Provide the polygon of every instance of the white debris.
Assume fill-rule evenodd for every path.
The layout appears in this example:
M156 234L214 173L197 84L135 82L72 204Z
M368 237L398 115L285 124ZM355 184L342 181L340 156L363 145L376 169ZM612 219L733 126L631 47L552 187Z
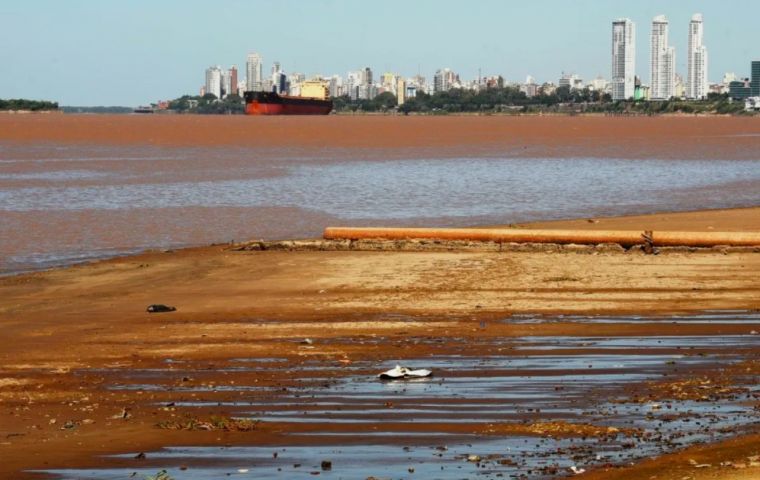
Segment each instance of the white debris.
M406 367L398 365L396 367L390 370L378 374L378 378L383 379L392 379L415 378L422 378L427 377L432 375L432 371L426 369L422 369L412 370Z
M584 468L580 468L574 465L568 468L575 474L581 474L585 472L586 471Z

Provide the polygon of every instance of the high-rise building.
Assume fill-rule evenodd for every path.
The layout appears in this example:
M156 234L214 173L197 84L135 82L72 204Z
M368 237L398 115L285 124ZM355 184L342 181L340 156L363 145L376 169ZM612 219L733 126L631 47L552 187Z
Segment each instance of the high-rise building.
M246 86L248 91L263 91L263 75L262 71L263 65L263 58L257 53L251 53L247 56L246 69Z
M396 87L397 105L402 105L405 103L406 89L406 83L403 77L399 76L396 79Z
M685 97L686 89L685 82L682 76L676 73L675 77L674 94L673 96L677 98L681 98Z
M760 61L751 61L751 88L752 96L760 96Z
M346 85L347 93L352 101L358 100L358 92L359 88L363 83L363 78L364 74L363 71L353 71L347 73L347 81Z
M613 22L612 27L612 96L613 100L624 100L632 98L635 93L635 24L629 19L620 19Z
M282 70L280 62L274 61L271 72L271 80L272 90L277 93L280 94L286 93L288 90L288 83L286 74Z
M731 99L742 100L754 96L752 92L754 86L748 77L747 79L737 80L731 81L729 84L729 95Z
M221 76L221 97L218 98L225 98L230 90L231 86L230 85L230 79L229 72L220 68Z
M205 94L213 94L218 99L222 99L223 83L222 69L218 66L213 67L206 68L205 83Z
M337 75L333 75L329 80L328 87L330 97L340 97L343 93L343 80L341 76Z
M388 91L395 94L397 85L396 84L397 79L397 75L393 73L386 72L381 75L381 85L384 91Z
M689 25L688 52L688 66L686 92L687 97L693 99L701 99L706 97L708 90L708 59L707 50L703 43L703 15L698 13L693 15Z
M599 92L605 92L608 88L608 81L602 76L600 75L595 78L589 82L588 86L591 90Z
M567 74L563 73L558 82L558 87L567 87L571 90L575 89L579 90L583 88L583 80L576 74Z
M669 25L668 21L664 15L658 15L652 20L650 63L650 94L652 100L667 100L674 96L675 80L675 48L669 45Z
M456 87L459 82L459 76L449 68L445 68L441 70L437 70L434 76L433 87L433 92L444 92Z
M238 70L236 65L232 65L229 70L227 75L229 79L229 88L227 91L227 95L238 95Z
M426 85L426 78L418 74L415 76L408 79L406 83L407 87L406 98L410 98L415 97L418 92L427 92ZM413 87L414 94L412 95L409 94L410 90L410 87Z
M444 82L444 72L441 70L437 70L434 75L433 80L433 91L436 93L440 92L445 91Z

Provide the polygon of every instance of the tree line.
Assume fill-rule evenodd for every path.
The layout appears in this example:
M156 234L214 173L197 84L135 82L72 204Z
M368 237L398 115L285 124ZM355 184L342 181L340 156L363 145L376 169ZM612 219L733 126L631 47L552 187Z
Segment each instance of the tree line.
M245 107L243 100L239 95L229 95L220 101L214 94L208 93L202 96L195 96L185 95L169 102L169 109L181 113L214 114L240 114L244 113Z
M371 99L352 99L348 96L333 97L334 111L338 113L400 113L404 114L509 113L515 114L560 113L565 114L588 113L646 115L655 115L671 113L700 114L737 114L743 112L743 102L731 102L727 94L709 94L706 100L689 100L673 99L666 101L613 101L609 94L589 89L572 89L567 86L559 87L549 94L542 93L529 97L517 87L505 86L478 90L457 89L429 94L418 92L415 97L408 98L401 106L397 105L397 97L391 92L384 92ZM211 93L203 96L185 95L169 102L169 109L179 113L216 114L242 114L245 110L244 100L239 95L230 95L221 100Z
M23 99L0 99L0 111L39 111L58 110L58 102Z
M352 99L347 96L334 98L334 108L336 112L349 113L374 112L386 113L395 112L406 114L495 113L592 113L654 115L669 113L690 113L735 114L743 112L743 102L731 102L727 94L709 94L706 100L690 100L672 99L668 101L647 101L641 100L613 101L609 94L587 88L581 89L572 89L568 86L558 87L553 93L547 94L542 93L529 97L517 87L507 86L483 89L478 91L462 89L457 89L429 94L418 92L415 97L407 98L402 105L397 106L396 96L389 92L385 92L370 100L362 99Z

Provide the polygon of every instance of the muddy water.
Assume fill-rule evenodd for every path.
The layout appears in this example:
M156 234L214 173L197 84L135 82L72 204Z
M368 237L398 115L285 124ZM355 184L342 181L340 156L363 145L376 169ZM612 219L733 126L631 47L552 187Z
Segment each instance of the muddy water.
M315 236L328 224L412 225L452 225L493 224L574 217L612 215L757 205L760 201L760 160L724 160L713 158L679 160L650 158L626 159L575 156L559 158L525 158L497 152L456 155L428 150L396 150L264 148L227 146L182 148L133 145L109 146L0 144L0 273L35 269L144 250L257 238L270 239Z
M719 440L760 424L755 406L760 389L757 378L737 368L724 394L712 389L721 373L739 362L757 358L760 347L760 320L755 312L712 312L702 315L652 319L621 317L598 317L608 323L635 324L643 321L701 323L711 316L713 324L745 325L746 335L601 336L564 336L488 337L462 341L462 348L442 353L418 356L408 350L404 359L364 360L340 366L335 360L272 358L228 358L198 365L189 360L167 359L162 367L139 369L112 368L79 372L104 378L103 388L115 392L128 390L162 394L163 401L154 407L168 406L190 416L220 410L235 417L256 419L275 426L283 433L276 440L262 446L253 434L249 445L176 447L170 445L147 454L146 460L135 460L136 451L106 457L104 466L95 469L49 470L57 479L115 479L147 475L166 469L176 479L240 478L369 478L555 478L569 475L571 467L586 468L608 464L617 465L680 449L696 443ZM598 438L579 432L550 437L508 428L557 422L619 428ZM398 363L433 369L434 377L407 381L381 381L374 375ZM698 396L648 396L650 385L701 379ZM389 341L382 336L325 338L326 345L379 344ZM262 386L251 380L259 374L282 377L282 384ZM522 316L538 325L559 321L555 318ZM436 337L419 338L419 342L437 343ZM304 353L321 346L303 345ZM324 460L332 462L329 469L321 468ZM594 317L577 318L585 324ZM476 454L480 461L466 460Z

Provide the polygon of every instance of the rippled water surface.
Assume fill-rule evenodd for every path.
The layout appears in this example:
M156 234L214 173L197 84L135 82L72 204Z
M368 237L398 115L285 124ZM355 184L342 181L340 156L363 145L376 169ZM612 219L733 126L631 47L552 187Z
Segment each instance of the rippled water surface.
M593 158L515 158L495 156L484 158L435 158L410 151L407 158L384 159L361 152L320 150L309 153L235 148L79 147L50 145L24 148L0 145L0 272L38 268L146 249L246 239L317 236L327 224L473 225L578 217L756 205L760 200L760 160L681 160Z
M58 479L100 479L141 478L165 469L176 479L255 478L423 478L453 479L478 478L511 478L543 480L571 476L571 467L591 468L607 464L623 464L679 450L698 443L719 441L758 426L759 418L752 399L760 395L757 377L736 370L732 391L720 395L704 374L755 357L760 340L755 312L722 312L715 323L746 324L747 333L717 337L708 335L638 336L535 336L471 339L461 354L424 354L405 359L406 366L431 368L433 377L406 381L380 381L375 374L392 367L396 359L356 361L338 368L330 357L313 356L293 366L283 358L229 358L201 365L192 360L167 359L163 365L143 369L119 366L75 371L84 378L92 373L103 379L102 388L115 392L130 390L163 395L156 408L167 404L190 416L221 409L229 416L259 420L274 426L283 436L262 444L254 433L244 445L210 446L168 446L147 452L142 460L135 458L138 452L124 452L104 457L97 468L47 470ZM521 431L495 433L494 427L553 422L633 429L639 433L629 435L618 429L601 438L579 434L566 436L529 435ZM647 384L681 380L700 381L702 395L647 397ZM288 388L283 384L261 385L249 375L279 373L288 378ZM381 337L345 337L321 341L320 345L390 341ZM610 317L608 321L637 324L640 318ZM680 322L703 321L704 316L672 318ZM537 323L569 320L533 316ZM474 453L480 461L466 461Z

